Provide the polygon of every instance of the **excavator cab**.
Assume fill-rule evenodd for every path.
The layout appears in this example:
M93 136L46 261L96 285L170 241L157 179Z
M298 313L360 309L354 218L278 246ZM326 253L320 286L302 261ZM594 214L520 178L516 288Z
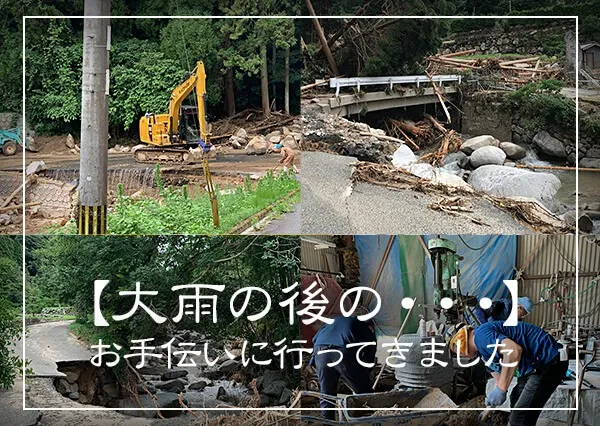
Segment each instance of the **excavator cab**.
M178 134L180 139L180 143L184 143L193 147L197 147L201 138L198 119L198 108L195 106L186 106L181 106L181 112L180 116Z

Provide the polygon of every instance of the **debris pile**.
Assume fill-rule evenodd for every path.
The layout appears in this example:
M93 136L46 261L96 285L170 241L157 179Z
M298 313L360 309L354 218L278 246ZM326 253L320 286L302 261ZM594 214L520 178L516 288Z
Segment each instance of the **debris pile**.
M536 232L547 233L554 233L573 232L573 227L568 225L552 213L539 201L535 199L516 195L498 195L490 194L466 184L463 186L451 185L438 179L429 179L420 177L407 170L390 166L365 162L359 162L354 165L353 180L371 183L393 189L408 189L431 194L438 194L443 197L452 197L447 200L441 199L436 203L431 203L430 208L443 211L449 214L463 216L478 224L484 223L479 219L469 216L469 206L463 202L457 202L455 197L474 197L486 199L499 208L512 215L516 220L527 225ZM523 181L528 183L531 176L526 176ZM506 169L519 170L509 167L502 167ZM532 175L539 175L534 172L528 172Z
M20 224L22 221L22 217L21 212L23 205L19 202L22 186L16 192L5 198L0 198L0 226L7 226L13 224Z
M298 117L286 115L273 110L269 117L264 117L262 110L247 109L230 117L211 123L211 142L223 145L228 145L234 149L245 149L249 155L259 155L267 153L272 145L280 143L293 149L298 149L301 143L301 129Z
M533 81L545 79L553 79L562 73L563 69L558 63L554 62L543 61L541 57L534 56L510 60L501 59L500 57L478 58L465 59L465 56L476 54L476 49L437 55L428 57L428 71L434 74L442 74L454 71L454 72L469 71L495 76L499 80L507 83L519 85L529 83Z
M443 157L449 153L456 152L461 146L462 140L458 134L452 129L448 130L432 116L428 114L424 114L425 119L417 123L406 120L389 119L387 122L388 128L388 133L401 139L411 145L414 149L418 150L437 145L439 149L426 155L421 159L432 164L439 163Z
M384 130L371 128L367 124L354 122L338 116L322 113L317 106L306 105L303 109L302 123L303 127L303 142L302 149L309 151L320 151L356 157L361 161L367 161L376 163L389 164L396 149L404 143L401 139L387 136Z

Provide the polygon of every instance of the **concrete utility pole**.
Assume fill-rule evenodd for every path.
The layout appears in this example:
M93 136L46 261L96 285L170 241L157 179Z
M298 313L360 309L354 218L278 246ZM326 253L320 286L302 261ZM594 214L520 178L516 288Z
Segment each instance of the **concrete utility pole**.
M110 19L92 18L84 18L82 99L81 128L80 142L81 146L80 161L78 235L100 235L106 233L107 195L108 105L108 83L110 32ZM84 16L110 16L110 0L85 0L84 7Z

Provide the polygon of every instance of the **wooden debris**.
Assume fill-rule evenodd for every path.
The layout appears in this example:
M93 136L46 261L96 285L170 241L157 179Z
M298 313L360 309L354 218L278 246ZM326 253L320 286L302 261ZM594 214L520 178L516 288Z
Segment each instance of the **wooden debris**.
M483 192L478 192L469 187L455 187L443 185L426 180L387 165L364 162L356 162L352 177L355 182L366 182L396 190L409 189L425 193L456 197L466 196L482 198L489 201L498 208L510 214L519 222L527 226L534 231L545 234L568 233L574 232L574 227L566 224L536 201L530 199L514 197L508 198L489 195ZM441 203L433 203L429 208L435 208L439 206L440 210L460 216L464 216L470 220L482 225L487 226L484 222L470 216L459 208L465 206L452 207L453 200Z
M448 109L445 104L444 98L441 91L434 81L431 74L426 72L426 74L430 80L431 83L434 91L440 102L446 115L447 119L447 123L451 123L452 120L449 112Z
M428 72L435 73L447 72L447 70L477 70L483 73L496 76L498 80L514 85L523 85L542 78L547 79L553 78L562 72L562 68L551 67L549 63L543 64L540 56L534 56L510 60L503 60L499 57L495 57L474 59L467 59L463 57L471 55L477 51L470 50L440 55L436 55L428 57Z
M529 169L554 170L569 171L573 171L596 172L600 172L600 169L594 168L584 168L580 167L578 168L574 167L560 166L553 166L531 165L527 165L517 164L516 167L519 168Z

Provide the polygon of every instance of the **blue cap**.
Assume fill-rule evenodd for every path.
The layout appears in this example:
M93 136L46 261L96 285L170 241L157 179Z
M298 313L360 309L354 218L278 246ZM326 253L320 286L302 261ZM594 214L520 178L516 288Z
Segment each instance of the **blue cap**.
M527 312L527 313L531 313L533 309L533 303L530 298L526 297L520 297L516 300L518 301L518 305L522 306Z
M279 143L275 145L276 150L277 149L282 148L283 145L280 143Z

